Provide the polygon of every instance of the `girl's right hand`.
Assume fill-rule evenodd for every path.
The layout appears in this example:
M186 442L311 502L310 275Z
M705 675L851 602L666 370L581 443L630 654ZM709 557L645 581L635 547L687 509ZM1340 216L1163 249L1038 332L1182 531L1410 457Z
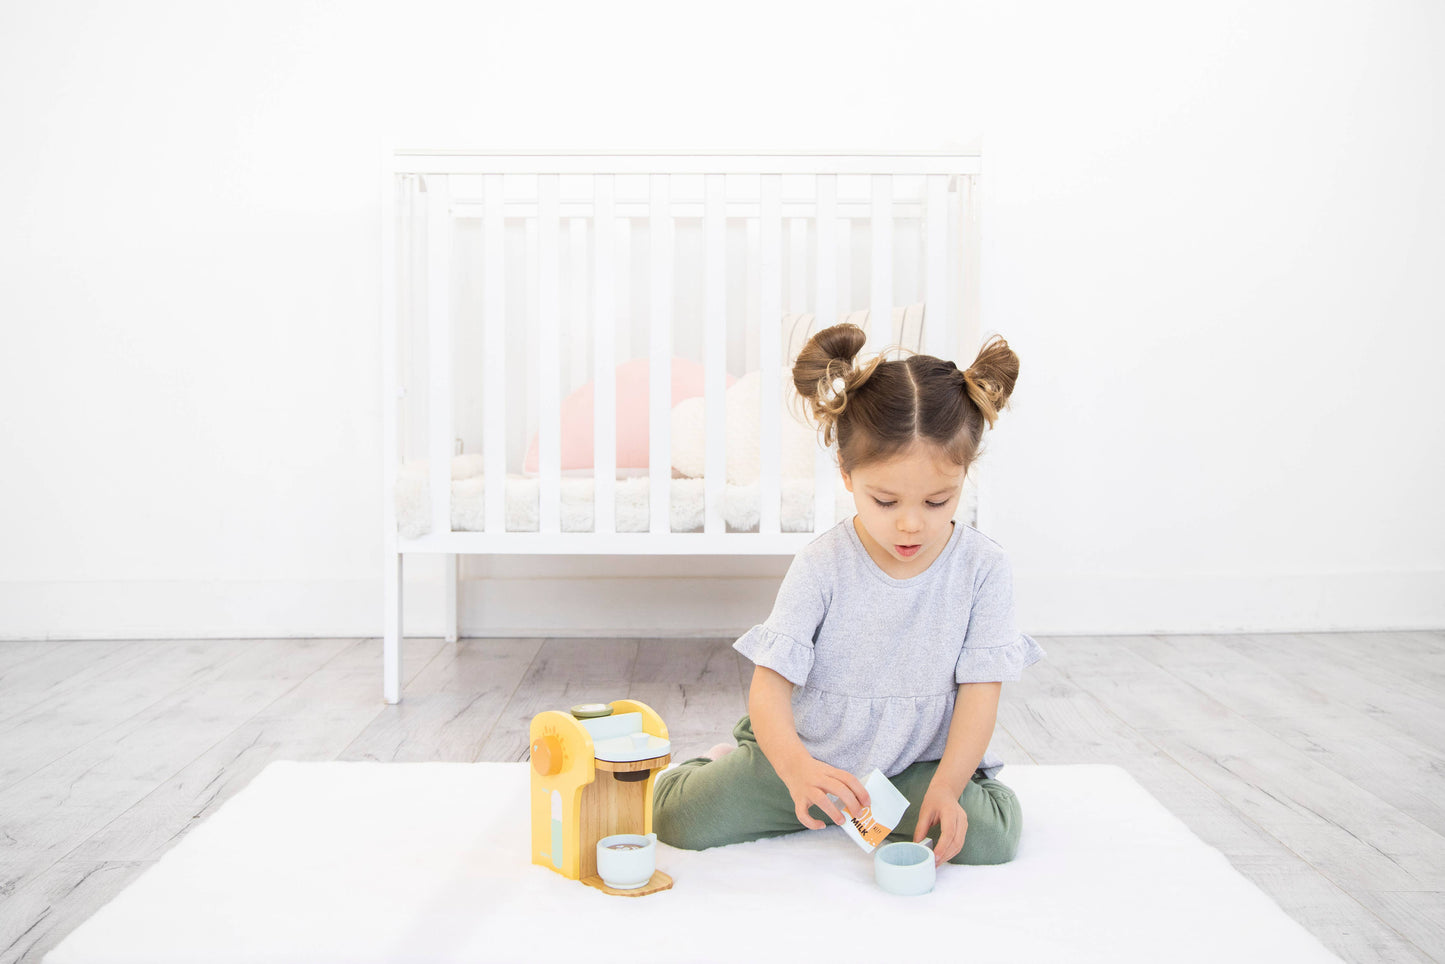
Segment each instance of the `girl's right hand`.
M870 804L867 792L858 778L851 773L825 764L809 755L805 755L780 774L795 804L795 813L802 825L810 829L823 829L826 825L809 814L810 806L817 806L838 825L843 825L846 819L829 798L829 794L835 796L850 813L856 815Z

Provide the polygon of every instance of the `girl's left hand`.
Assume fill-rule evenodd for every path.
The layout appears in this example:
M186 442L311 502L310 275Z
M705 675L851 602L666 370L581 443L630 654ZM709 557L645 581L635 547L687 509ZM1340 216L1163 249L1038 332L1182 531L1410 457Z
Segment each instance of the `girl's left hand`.
M963 847L967 829L967 815L954 794L936 784L931 784L922 801L917 827L913 836L914 842L920 842L927 837L935 824L941 828L934 847L935 867L957 855Z

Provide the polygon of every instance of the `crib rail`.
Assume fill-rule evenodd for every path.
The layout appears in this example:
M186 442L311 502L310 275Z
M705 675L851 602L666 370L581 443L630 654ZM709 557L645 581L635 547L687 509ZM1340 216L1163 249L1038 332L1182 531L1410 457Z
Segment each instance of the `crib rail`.
M791 553L834 521L836 461L820 446L815 460L813 518L809 532L785 532L780 522L780 412L763 403L758 428L760 502L756 532L728 531L721 509L726 466L724 414L728 345L728 224L743 220L756 261L745 336L761 378L763 400L780 397L791 361L782 357L783 311L810 311L822 327L854 304L840 305L839 290L853 281L848 234L860 227L868 232L867 306L873 319L889 320L897 300L894 222L913 218L921 225L920 288L906 295L927 304L921 350L953 358L975 334L966 275L973 254L968 221L978 157L958 154L690 154L524 153L402 150L386 154L384 185L383 341L391 353L383 372L387 543L398 552ZM485 484L482 532L453 531L451 460L456 451L458 391L477 379L486 425L480 444L484 480L506 480L510 461L502 414L522 387L507 362L509 342L530 326L535 366L525 387L537 421L538 526L534 532L507 531L506 484ZM701 221L701 338L706 436L702 533L671 532L670 509L674 277L678 269L674 226L688 218ZM648 532L618 532L616 513L618 283L633 272L625 242L634 223L646 230L646 354L648 364ZM594 523L591 533L570 533L561 528L561 372L565 361L575 376L585 350L576 337L580 327L592 338ZM481 224L481 261L480 308L481 364L457 385L458 263L454 227L463 218ZM404 455L415 458L420 433L428 466L429 532L413 537L398 535L392 486ZM517 286L507 280L506 226L524 221L536 254L523 289L531 325L515 325ZM425 430L403 427L398 406L419 403L417 372L425 372ZM867 352L885 349L895 334L885 322L870 325ZM567 263L574 281L585 273L590 293L574 282L563 305L558 272ZM416 340L404 328L424 319L425 365L418 365ZM520 175L527 191L506 190Z
M785 153L713 152L676 152L654 153L559 151L536 152L495 150L477 151L442 149L397 149L386 155L383 162L391 174L485 174L497 172L576 174L674 174L761 173L817 175L858 174L946 174L973 175L981 172L979 156L942 152L890 153L789 152Z

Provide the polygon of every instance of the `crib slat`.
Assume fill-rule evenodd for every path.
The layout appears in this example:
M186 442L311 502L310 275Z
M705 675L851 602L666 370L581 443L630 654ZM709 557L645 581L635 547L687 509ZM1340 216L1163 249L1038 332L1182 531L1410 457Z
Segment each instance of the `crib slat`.
M755 217L748 217L745 222L745 307L749 311L759 304L760 246L759 220ZM750 322L744 325L744 357L747 361L745 371L758 356L758 326Z
M484 177L485 206L483 216L483 346L483 400L484 426L482 439L485 485L484 528L487 533L502 533L505 529L505 498L507 426L506 387L505 280L503 200L503 174L489 174Z
M452 254L452 229L449 200L449 178L445 175L428 175L425 180L428 197L427 225L428 237L427 271L428 339L428 444L431 533L451 532L451 462L453 443L453 420L451 374L452 340L450 285Z
M876 174L871 177L872 199L870 223L872 278L870 297L869 331L866 348L870 352L881 351L893 343L892 316L893 233L892 212L892 175Z
M405 382L401 365L405 356L400 347L411 339L400 339L401 317L407 313L399 302L401 296L413 290L408 272L409 252L414 240L409 235L413 176L399 176L387 171L383 181L382 262L382 324L381 335L384 361L382 377L383 491L383 536L389 553L393 551L398 537L395 492L400 464L406 453L402 447L401 406Z
M669 211L670 177L664 173L650 176L650 215L649 219L650 271L649 326L650 331L649 396L649 496L650 532L670 532L671 448L670 444L672 309L673 238L672 221Z
M945 332L954 327L949 274L950 254L948 250L948 175L928 175L927 183L925 270L926 280L922 349L926 354L952 361L954 352L946 345Z
M816 266L817 328L821 329L832 325L837 314L836 295L837 180L835 175L821 175L816 178L817 186L816 240L817 246ZM835 482L838 472L833 450L822 446L820 435L815 457L814 474L814 511L813 532L822 532L833 524L835 509Z
M594 177L594 315L593 338L594 368L594 533L611 534L615 532L616 486L616 387L615 383L616 327L614 280L615 218L615 180L612 174L599 174Z
M816 297L816 330L829 327L836 323L838 284L837 259L838 228L837 179L835 175L821 175L816 178L816 244L817 248L815 281Z
M616 303L617 317L623 321L616 330L617 352L615 357L624 360L638 357L633 344L632 270L633 222L631 218L619 217L616 223L615 246L615 270L613 276L616 287Z
M808 292L808 278L806 268L808 260L808 226L807 219L803 217L792 217L787 219L789 250L788 297L789 313L805 314L809 303Z
M558 301L560 220L558 210L559 177L555 174L538 174L539 207L538 230L538 325L539 487L539 531L543 533L560 533L560 369L559 306Z
M780 414L781 384L780 380L781 348L781 179L779 174L764 173L761 177L759 332L759 362L761 373L760 440L760 535L780 532Z
M704 533L722 535L726 530L723 506L726 484L726 442L725 415L727 327L726 270L725 174L708 174L705 179L704 246L705 357L704 362L705 434L705 504Z
M980 293L980 257L981 237L980 232L978 186L975 176L958 177L955 182L958 188L953 205L954 215L950 218L951 230L961 254L956 268L957 274L953 288L957 309L951 321L957 321L957 330L951 334L952 351L972 360L972 353L982 341Z
M422 176L414 176L407 191L403 277L407 290L399 309L402 328L400 352L403 393L410 393L410 400L400 411L400 451L405 459L426 459L426 367L429 361L423 354L427 287L427 247L425 243L427 200Z
M587 369L588 331L587 281L586 277L588 220L580 217L568 218L566 246L568 309L565 314L568 352L567 380L565 386L569 392L591 380Z
M398 176L386 169L390 159L386 157L384 167L382 222L382 326L383 374L382 379L383 489L383 700L388 703L399 702L401 653L403 639L402 604L402 575L403 555L397 551L398 533L395 487L398 481L400 454L398 424L401 389L399 382L398 284L402 293L411 290L405 260L399 255L411 245L409 233L413 176Z

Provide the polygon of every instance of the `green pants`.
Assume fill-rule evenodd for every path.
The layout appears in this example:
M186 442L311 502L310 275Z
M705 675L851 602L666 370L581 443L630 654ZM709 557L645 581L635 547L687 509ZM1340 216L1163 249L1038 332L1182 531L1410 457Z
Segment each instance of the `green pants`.
M697 850L791 833L806 829L799 823L790 793L757 744L748 715L743 717L732 732L739 746L715 762L704 757L691 759L660 775L655 783L653 827L660 841L682 849ZM1006 863L1016 855L1021 832L1021 810L1014 792L1002 783L984 776L981 771L974 774L959 800L968 817L964 846L950 863L977 865ZM919 761L889 779L912 804L888 840L912 840L922 800L940 761ZM814 805L810 815L829 824L833 823Z

